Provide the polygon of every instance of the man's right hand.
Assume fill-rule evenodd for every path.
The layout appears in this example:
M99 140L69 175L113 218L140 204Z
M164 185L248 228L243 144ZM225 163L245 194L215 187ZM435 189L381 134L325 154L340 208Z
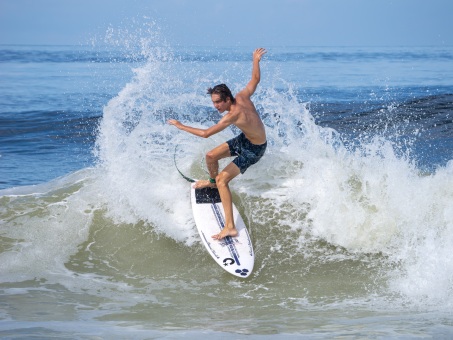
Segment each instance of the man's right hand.
M180 128L181 124L178 120L172 119L171 119L167 121L168 124L176 126L178 128Z

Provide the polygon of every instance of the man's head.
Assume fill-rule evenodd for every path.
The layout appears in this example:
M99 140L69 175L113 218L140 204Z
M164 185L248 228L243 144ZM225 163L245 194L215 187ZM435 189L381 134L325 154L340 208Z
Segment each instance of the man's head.
M229 88L224 84L220 84L206 90L208 91L206 92L211 95L211 98L216 109L220 111L220 112L224 112L225 110L229 110L231 104L235 102L235 100Z

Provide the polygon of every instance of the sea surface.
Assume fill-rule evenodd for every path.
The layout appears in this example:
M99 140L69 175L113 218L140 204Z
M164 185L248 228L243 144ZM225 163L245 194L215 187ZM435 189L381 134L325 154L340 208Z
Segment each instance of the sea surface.
M218 266L206 252L197 233L190 206L189 185L175 169L175 159L182 172L193 177L205 177L204 153L238 133L234 128L227 129L208 139L197 138L165 123L170 117L197 127L209 127L220 118L206 93L207 87L226 82L235 94L250 80L252 51L259 46L201 47L171 46L155 31L135 36L110 31L108 39L85 46L0 46L0 339L133 339L176 338L259 339L263 338L350 339L445 339L453 337L453 46L401 47L348 47L264 46L269 50L261 62L262 78L253 100L266 125L269 147L263 159L230 184L234 200L249 227L256 257L254 272L246 279L234 277Z

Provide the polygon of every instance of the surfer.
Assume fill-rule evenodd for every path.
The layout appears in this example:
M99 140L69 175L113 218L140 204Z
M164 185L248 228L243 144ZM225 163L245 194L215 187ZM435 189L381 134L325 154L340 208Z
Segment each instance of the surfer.
M168 123L175 126L179 129L203 138L207 138L225 129L233 124L243 132L237 136L209 151L206 155L206 163L210 176L209 180L201 180L194 183L195 188L214 187L218 188L225 214L225 227L220 233L212 236L213 239L220 240L227 236L236 236L238 232L234 224L231 193L229 187L229 182L238 175L244 173L248 167L257 162L263 155L267 146L266 136L264 124L259 116L253 103L250 98L254 93L260 80L260 62L262 57L267 51L263 48L258 48L253 52L252 73L251 79L243 90L233 96L229 88L224 84L220 84L208 89L213 105L220 113L227 112L216 124L206 129L195 128L185 125L171 118ZM219 160L230 156L238 156L230 163L219 173Z

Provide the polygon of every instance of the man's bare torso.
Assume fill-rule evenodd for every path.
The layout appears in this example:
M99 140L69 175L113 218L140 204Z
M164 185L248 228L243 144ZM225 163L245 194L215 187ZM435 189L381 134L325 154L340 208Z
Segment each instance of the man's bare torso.
M252 143L258 145L264 144L266 141L266 135L264 125L256 110L255 106L248 96L238 93L234 104L232 104L231 109L227 115L231 115L232 123L240 129L245 135L248 140Z

